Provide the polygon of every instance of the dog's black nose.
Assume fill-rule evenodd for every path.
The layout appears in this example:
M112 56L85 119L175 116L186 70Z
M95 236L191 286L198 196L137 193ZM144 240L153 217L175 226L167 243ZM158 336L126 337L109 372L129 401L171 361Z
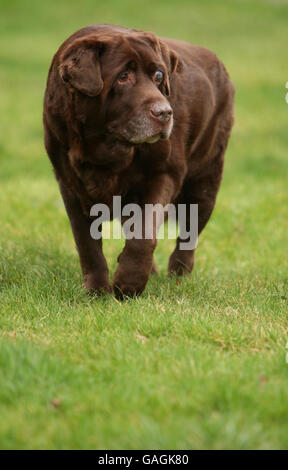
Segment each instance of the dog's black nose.
M151 110L150 110L153 117L161 121L163 121L168 122L172 116L173 113L171 108L168 104L164 104L160 103L162 104L157 104L152 107Z

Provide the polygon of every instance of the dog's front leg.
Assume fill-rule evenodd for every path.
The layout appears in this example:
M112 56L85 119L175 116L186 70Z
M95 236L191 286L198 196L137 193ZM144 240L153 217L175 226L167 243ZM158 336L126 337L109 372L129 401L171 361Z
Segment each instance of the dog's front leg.
M149 187L145 198L145 202L141 208L141 213L133 226L133 231L136 235L129 238L123 229L126 236L126 241L124 249L118 258L118 265L114 277L113 285L115 294L119 299L125 296L132 296L139 295L145 288L151 272L153 261L153 253L157 244L157 234L160 224L161 218L157 217L156 212L151 211L152 206L156 205L160 205L164 207L170 202L174 194L175 186L173 179L168 174L162 174L152 182L149 182ZM138 219L141 227L136 227Z
M79 200L71 191L66 188L64 184L60 181L59 184L62 196L70 222L77 248L79 255L83 276L84 287L90 292L100 293L105 292L111 292L112 289L109 283L107 263L102 250L102 240L95 240L91 237L90 232L91 219L84 214Z

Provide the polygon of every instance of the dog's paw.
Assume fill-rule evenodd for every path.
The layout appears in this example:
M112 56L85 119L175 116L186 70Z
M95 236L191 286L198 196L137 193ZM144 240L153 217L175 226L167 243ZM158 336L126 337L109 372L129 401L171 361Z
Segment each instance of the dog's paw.
M116 298L121 300L127 297L135 297L141 294L144 290L146 286L148 279L149 275L143 273L141 274L138 272L131 271L131 272L123 270L118 266L114 277L113 288Z
M89 273L84 276L83 285L86 290L89 294L98 295L100 295L106 293L112 293L112 288L107 278L103 276L96 275L95 273Z
M178 254L180 253L176 254L173 253L170 258L168 268L168 275L172 277L173 275L180 276L184 276L190 274L193 268L194 264L194 256L181 256Z

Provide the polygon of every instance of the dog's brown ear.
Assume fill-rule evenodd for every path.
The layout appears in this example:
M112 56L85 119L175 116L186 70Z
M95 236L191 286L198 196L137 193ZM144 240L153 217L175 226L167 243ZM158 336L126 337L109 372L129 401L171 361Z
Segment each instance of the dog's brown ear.
M62 54L60 58L59 71L63 81L68 82L72 87L89 96L96 96L100 94L103 88L103 81L101 75L101 71L99 57L101 46L100 42L80 39L73 42Z
M177 72L181 73L183 66L182 62L178 55L175 51L171 49L162 41L160 41L160 47L163 59L165 63L168 70L168 74L169 76L176 71ZM165 93L168 97L170 94L170 85L168 77L164 80L163 84Z
M179 56L178 55L174 50L170 49L170 61L171 73L173 73L175 71L179 73L183 70L183 63Z

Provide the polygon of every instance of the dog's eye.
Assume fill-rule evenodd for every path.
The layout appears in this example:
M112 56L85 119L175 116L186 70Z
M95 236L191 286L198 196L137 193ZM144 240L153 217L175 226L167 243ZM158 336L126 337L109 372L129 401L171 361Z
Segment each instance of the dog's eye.
M162 71L158 70L154 73L154 79L157 83L161 83L163 79L164 75Z
M127 70L126 72L122 72L118 77L118 82L120 83L124 83L128 81L130 77L130 74Z

